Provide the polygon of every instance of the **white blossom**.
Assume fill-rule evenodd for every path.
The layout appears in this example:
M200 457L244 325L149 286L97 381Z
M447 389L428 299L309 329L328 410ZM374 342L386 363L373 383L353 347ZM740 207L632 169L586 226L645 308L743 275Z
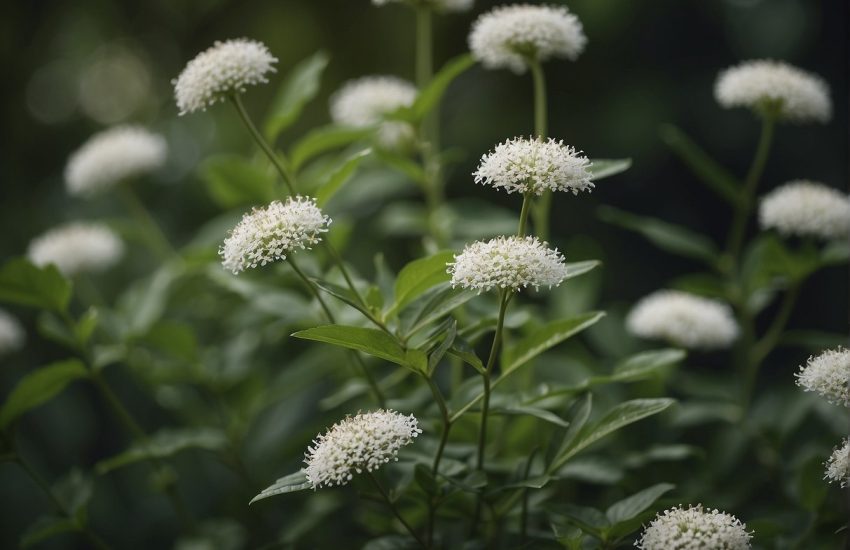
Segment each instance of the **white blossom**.
M774 110L781 119L794 122L827 122L831 118L832 108L828 85L819 77L780 61L768 60L754 60L744 62L721 72L715 84L715 96L719 104L725 108L746 107L759 112L766 110Z
M794 180L775 189L762 198L759 208L759 221L762 229L774 229L784 235L808 236L826 239L847 239L850 235L850 197L844 193L820 183L804 180Z
M392 76L368 76L346 82L330 99L330 111L332 119L337 124L361 128L378 125L377 141L383 148L396 149L413 142L415 133L412 125L402 121L385 120L386 116L403 107L409 107L414 103L417 93L416 87L408 81Z
M474 23L468 40L473 56L487 68L507 68L517 73L523 73L528 67L529 61L545 61L556 56L574 61L583 50L587 41L581 21L564 6L553 6L518 4L497 7L479 17Z
M738 336L739 330L731 309L727 304L680 291L672 290L661 290L641 299L630 312L625 320L628 331L641 338L658 339L666 340L676 345L690 349L713 349L729 347Z
M547 141L525 138L514 138L496 146L493 151L483 156L474 175L476 183L489 185L497 189L503 189L510 193L516 192L523 193L530 192L539 196L546 191L571 191L574 195L581 191L589 191L594 187L589 170L590 161L573 148L551 138Z
M65 275L72 276L77 274L102 271L114 265L123 254L124 246L120 238L110 229L103 225L86 222L72 222L49 231L33 240L29 246L28 257L35 265L42 266L53 264Z
M642 550L746 550L750 548L751 533L747 531L746 525L732 515L718 510L705 510L701 505L685 507L678 506L658 514L635 543L636 547Z
M0 308L0 355L4 355L17 350L23 346L25 339L25 333L19 322L10 314L6 311Z
M797 385L809 392L814 392L824 397L829 403L850 407L850 350L843 348L828 350L817 356L810 357L805 365L801 366L799 371L795 375Z
M548 243L539 241L536 237L501 236L487 241L477 241L466 246L462 252L454 257L454 262L449 263L447 271L452 277L452 286L475 290L479 292L488 291L495 288L517 290L530 286L536 288L557 286L565 279L567 272L563 255L556 249L547 248Z
M372 412L362 413L346 418L315 439L305 454L305 475L314 488L346 485L353 477L354 473L371 472L392 461L396 460L399 449L411 443L422 431L418 426L418 420L412 415L407 416L391 410L379 410Z
M176 102L181 115L205 109L233 94L244 92L248 86L267 82L267 74L275 72L274 64L278 61L263 43L245 38L217 42L213 46L202 52L189 62L179 76L173 82Z
M839 482L841 489L850 486L850 438L848 438L838 447L833 452L826 464L826 469L824 479L828 479L830 483Z
M393 3L407 3L416 6L423 6L428 7L440 12L459 12L471 10L474 0L372 0L372 3L377 6L381 6Z
M69 158L64 173L67 191L73 195L91 195L105 190L121 182L144 175L158 169L165 163L167 152L166 142L161 136L138 126L117 126L94 135Z
M275 201L262 208L255 208L250 212L245 214L242 219L230 233L219 250L223 266L235 274L247 269L286 259L287 255L299 249L307 249L321 240L321 234L327 232L331 219L322 213L314 199L297 196L288 198L285 203Z

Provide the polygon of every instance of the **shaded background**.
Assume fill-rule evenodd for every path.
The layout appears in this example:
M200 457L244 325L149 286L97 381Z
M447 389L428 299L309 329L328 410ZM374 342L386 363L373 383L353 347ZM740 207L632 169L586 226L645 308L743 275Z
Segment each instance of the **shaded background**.
M4 259L24 252L31 237L62 221L109 212L108 205L71 200L63 191L62 173L67 156L96 130L120 122L140 122L167 136L170 147L169 165L144 192L146 200L180 243L189 241L198 225L218 212L195 173L199 161L212 152L253 150L233 113L225 108L190 117L177 117L170 81L195 54L220 39L244 36L263 41L279 59L279 74L320 48L332 54L321 94L283 141L328 121L327 98L344 80L368 74L393 74L413 80L412 15L400 7L373 8L367 0L257 0L247 1L161 0L116 2L82 0L5 2L0 7L0 55L3 67L2 112L0 247ZM698 183L657 137L660 123L675 122L736 174L745 173L757 138L758 122L745 111L722 111L713 99L713 81L720 70L747 58L779 58L823 76L830 85L836 112L828 125L782 126L762 184L763 191L790 179L811 178L845 190L848 181L847 66L848 3L840 0L573 0L567 3L583 22L590 45L576 63L557 61L546 64L550 106L550 133L596 157L634 159L630 171L601 182L591 196L558 196L553 217L556 244L588 250L604 261L602 303L616 311L671 278L697 270L697 266L662 253L638 237L598 221L595 210L602 203L690 226L723 241L731 217L726 205ZM485 71L477 67L462 76L449 91L443 109L443 144L461 149L463 157L450 172L449 197L477 196L515 208L514 198L475 186L470 176L479 156L501 140L532 131L531 78L504 71ZM60 471L70 462L91 463L86 454L98 455L99 411L93 408L66 415L55 413L25 425L41 447L45 469ZM790 327L846 332L848 292L846 269L834 268L818 273L807 286ZM12 547L23 526L45 505L18 473L0 467L1 547ZM466 50L466 34L476 14L497 3L478 1L472 13L446 16L437 20L436 65ZM277 81L246 94L247 109L260 115L274 93ZM796 349L778 361L768 361L765 371L784 376L806 354ZM385 251L396 269L416 250L412 240L396 239L397 250ZM48 347L28 351L33 366L54 358L56 351ZM372 212L364 208L357 229L364 238L377 230L364 221ZM371 258L351 259L368 273ZM0 373L5 388L10 375Z

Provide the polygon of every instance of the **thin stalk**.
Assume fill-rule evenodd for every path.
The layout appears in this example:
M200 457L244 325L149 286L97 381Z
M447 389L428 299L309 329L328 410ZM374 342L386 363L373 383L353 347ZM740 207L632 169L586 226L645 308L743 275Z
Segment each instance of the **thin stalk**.
M320 304L329 322L335 324L336 322L333 314L322 297L321 293L317 287L297 265L290 254L286 260L316 298ZM381 407L385 407L386 400L377 383L369 370L360 357L355 351L351 351L350 354L359 367L363 376L367 382L373 395Z
M425 377L433 396L439 407L443 423L443 427L440 440L437 451L435 455L432 467L432 475L436 477L439 471L439 467L452 425L449 414L448 408L438 386L430 376ZM439 503L437 496L432 495L429 500L428 507L428 527L426 539L429 547L432 545L435 525L436 513Z
M743 245L747 222L752 208L759 181L763 173L773 140L776 117L768 113L763 116L760 136L754 157L745 179L741 199L737 205L728 241L727 250L728 254L736 268L739 263L739 258ZM735 268L731 271L734 275Z
M90 368L90 378L119 419L131 435L132 438L143 445L149 445L149 439L146 433L127 410L102 376L99 371ZM186 531L192 533L196 531L195 521L188 507L174 484L170 483L162 489L170 501ZM166 464L160 459L152 455L146 457L155 470L160 471L166 468Z
M522 543L525 543L527 538L528 510L528 503L530 491L527 487L523 492L520 525L520 534ZM537 450L535 449L528 458L524 472L524 476L523 479L528 479L530 474L531 469Z
M58 513L73 521L75 519L67 508L62 504L49 485L21 456L16 454L14 460L28 475L31 479L41 490L46 496ZM91 544L96 548L100 550L109 550L109 546L95 533L91 529L87 524L78 525L79 532L88 539Z
M136 221L144 230L145 239L153 252L162 259L166 261L179 256L148 209L139 198L128 181L119 186L118 193L127 209Z
M416 61L415 67L416 75L416 83L420 90L429 84L433 74L433 45L432 14L430 8L423 6L416 7L416 51L415 49Z
M537 59L529 59L528 63L533 77L534 99L534 135L541 141L546 139L548 134L547 121L548 117L547 112L546 83L542 65ZM540 197L533 211L535 231L542 240L548 240L549 228L549 222L552 199L552 192L547 190Z
M240 94L233 94L230 98L243 122L251 135L257 144L263 151L275 167L286 187L290 195L296 195L296 190L295 179L286 167L282 164L278 155L272 148L258 130L245 109Z
M478 446L477 461L477 470L483 470L486 441L487 423L489 410L490 390L490 382L495 364L496 358L502 342L505 314L509 300L509 291L503 289L500 294L500 307L493 341L483 377L484 381L484 396L482 406L482 415Z
M423 548L428 548L425 543L400 513L386 492L372 472L367 471L367 475L394 515L402 524L410 534Z
M520 216L517 235L520 237L524 237L526 233L527 224L529 213L531 209L532 199L532 194L530 191L523 194L523 201Z

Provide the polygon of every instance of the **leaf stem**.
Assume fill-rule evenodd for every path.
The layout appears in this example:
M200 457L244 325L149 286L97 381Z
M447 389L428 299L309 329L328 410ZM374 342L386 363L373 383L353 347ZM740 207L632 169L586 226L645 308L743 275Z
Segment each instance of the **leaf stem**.
M423 548L428 548L425 543L400 513L386 492L372 472L366 471L367 475L394 515L402 524L410 534Z
M316 298L320 304L329 322L335 324L336 322L333 314L322 297L320 291L312 280L299 268L290 254L286 260ZM372 393L381 408L385 407L386 400L377 383L369 370L358 354L354 350L349 353L360 369L363 376L366 380Z
M78 531L87 538L94 547L100 550L109 550L109 546L95 533L85 523L81 524L74 518L69 510L64 506L48 484L23 457L16 453L13 461L21 467L46 496L58 513L74 523Z
M277 153L272 148L258 130L245 109L241 99L241 95L238 93L230 96L231 101L234 105L242 121L257 144L263 151L274 166L280 176L290 195L296 195L296 190L295 180L293 176L281 161Z

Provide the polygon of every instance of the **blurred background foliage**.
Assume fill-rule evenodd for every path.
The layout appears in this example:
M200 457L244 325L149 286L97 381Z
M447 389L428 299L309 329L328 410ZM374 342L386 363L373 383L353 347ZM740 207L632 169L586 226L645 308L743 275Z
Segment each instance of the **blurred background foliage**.
M576 63L554 62L547 66L551 134L597 158L633 158L631 170L601 182L590 196L556 198L552 239L572 261L598 257L605 264L582 283L591 289L587 304L562 306L577 311L595 303L612 314L591 333L592 347L604 357L621 357L637 345L621 333L622 312L637 298L696 268L687 260L672 258L639 238L598 220L597 207L603 204L680 223L722 240L731 218L726 205L702 186L658 138L661 124L674 122L738 175L746 170L758 135L758 122L745 111L723 111L713 99L713 81L720 70L747 58L779 58L823 76L831 86L836 112L830 125L782 126L761 187L762 192L791 179L810 178L845 189L848 181L847 71L848 4L838 0L573 0L567 3L583 22L590 45ZM177 117L170 83L187 61L216 40L244 36L263 41L279 59L278 76L317 50L327 50L331 59L318 99L309 105L299 122L284 133L282 143L328 121L328 96L347 79L369 74L393 74L413 80L412 16L405 8L374 8L368 0L227 0L73 1L8 1L0 4L0 55L4 71L0 165L3 182L1 249L4 259L24 253L31 237L67 219L115 217L110 200L72 201L64 191L62 174L67 156L95 131L119 122L139 122L166 136L170 148L168 165L139 191L177 244L187 244L205 222L221 213L197 172L204 158L216 152L254 153L254 148L231 109L213 109L199 116ZM449 169L449 199L481 199L516 209L515 198L475 186L470 175L480 155L504 138L532 133L531 79L476 67L461 76L447 93L442 112L443 145L458 149L458 161ZM75 388L21 424L21 445L43 471L59 474L72 465L88 465L119 450L121 443L100 437L115 425L86 388ZM161 545L167 510L131 476L119 475L99 483L91 514L107 540L140 540L139 547ZM405 233L403 215L394 216L376 202L361 199L332 214L339 223L354 224L346 256L365 275L371 276L377 235L387 244L382 251L395 271L420 252L420 240ZM789 327L843 334L847 328L848 285L846 268L822 269L806 287ZM15 468L2 466L0 472L3 525L0 547L14 547L22 530L45 506L42 498ZM289 449L301 448L324 421L311 418L308 426L279 425L273 413L261 420L270 426L247 452L255 480L266 481L290 471L270 453L286 435ZM240 482L215 462L183 455L176 462L196 507L214 506L219 495L209 494L208 476L226 479L214 490L229 492ZM477 14L498 3L478 0L472 13L442 17L437 22L436 66L465 51L468 28ZM767 360L760 384L778 388L776 400L792 391L792 371L813 349L782 347ZM0 385L7 389L23 370L64 357L60 349L39 340L0 371ZM320 493L277 502L272 521L283 529L287 510L330 508L337 496ZM149 426L168 424L162 413L125 379L124 395ZM287 407L308 414L324 393L316 389L284 392ZM418 201L417 189L400 176L363 185L386 186L398 201ZM273 96L280 78L245 95L248 110L261 116ZM152 257L138 250L119 268L129 276L149 273ZM810 454L823 456L837 440L837 418L825 430L825 437ZM97 278L102 294L111 297L121 290L121 276ZM699 355L695 369L723 368L723 356ZM283 356L265 358L273 368L305 348L290 342ZM202 314L217 308L197 296L190 305ZM203 336L213 341L222 327L213 317ZM680 467L679 480L703 463L694 460ZM35 316L21 311L34 342ZM241 340L249 348L257 335L248 331ZM643 436L636 431L630 448L640 448ZM732 494L711 506L741 501ZM689 435L691 444L700 442L698 429ZM131 512L139 516L131 523L121 520ZM289 454L290 466L297 467L298 455ZM756 512L735 510L745 520ZM301 422L301 416L287 416L289 424ZM588 487L576 488L578 501Z

